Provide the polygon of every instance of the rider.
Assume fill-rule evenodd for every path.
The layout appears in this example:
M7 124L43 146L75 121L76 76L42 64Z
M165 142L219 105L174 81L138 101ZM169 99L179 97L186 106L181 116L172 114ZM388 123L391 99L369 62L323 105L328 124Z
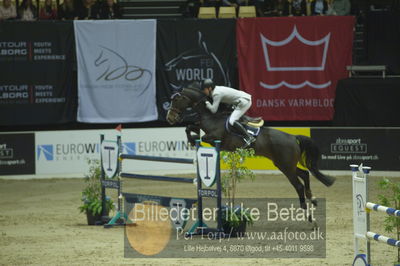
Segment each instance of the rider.
M250 108L252 103L251 99L251 95L245 92L228 87L222 86L215 86L214 82L210 79L206 79L201 82L201 88L207 96L211 96L213 100L212 104L208 101L206 101L206 106L212 113L216 113L218 109L220 103L230 104L235 106L234 110L229 118L229 124L235 128L243 137L246 144L245 147L250 146L256 139L250 134L247 131L238 121L246 112Z

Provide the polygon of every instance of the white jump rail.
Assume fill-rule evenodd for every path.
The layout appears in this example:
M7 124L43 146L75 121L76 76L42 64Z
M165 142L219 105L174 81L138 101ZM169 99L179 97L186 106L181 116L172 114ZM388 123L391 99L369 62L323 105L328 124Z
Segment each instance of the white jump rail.
M400 248L400 241L370 231L370 212L373 211L384 213L393 216L400 217L400 210L384 206L374 203L368 201L368 178L371 168L366 166L358 165L350 165L352 171L353 203L353 217L354 239L354 253L355 257L353 265L370 265L371 261L371 255L370 240L374 240L388 245ZM360 254L361 240L365 243L366 250L365 254Z

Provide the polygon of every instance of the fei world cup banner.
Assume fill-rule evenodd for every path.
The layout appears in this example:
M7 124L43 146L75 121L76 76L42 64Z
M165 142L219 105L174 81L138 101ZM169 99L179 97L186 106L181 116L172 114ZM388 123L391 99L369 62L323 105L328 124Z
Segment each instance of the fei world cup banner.
M235 19L209 20L184 20L170 20L160 20L157 24L157 97L160 120L165 120L166 114L169 108L170 100L171 95L194 81L200 81L207 78L213 79L215 84L237 88L236 61L236 50ZM193 116L188 115L184 121L193 121Z
M261 116L267 120L332 120L334 112L334 103L337 80L347 77L346 65L352 65L352 50L354 17L346 16L314 16L312 17L287 17L273 18L239 19L237 23L237 39L240 88L253 96L253 105L249 113L254 116Z
M108 123L141 122L156 120L158 116L156 104L155 73L156 31L156 20L105 20L103 21L74 21L78 68L78 111L77 118L79 122L96 123Z

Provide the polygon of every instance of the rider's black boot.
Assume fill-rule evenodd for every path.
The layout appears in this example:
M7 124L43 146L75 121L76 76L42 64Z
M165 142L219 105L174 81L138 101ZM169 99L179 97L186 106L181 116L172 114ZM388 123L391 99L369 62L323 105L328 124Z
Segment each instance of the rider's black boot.
M244 142L245 140L245 144L244 148L249 147L256 139L250 134L247 131L243 125L236 121L235 121L233 125L233 126L243 137Z

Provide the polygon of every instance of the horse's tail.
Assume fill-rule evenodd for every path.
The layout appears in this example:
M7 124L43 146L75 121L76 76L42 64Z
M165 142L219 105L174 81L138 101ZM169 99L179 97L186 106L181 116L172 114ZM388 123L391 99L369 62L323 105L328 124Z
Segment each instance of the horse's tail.
M325 185L329 187L335 182L335 177L330 177L332 176L325 175L319 171L318 164L320 156L320 152L318 147L312 139L308 137L300 135L297 135L296 138L300 146L302 157L301 164L305 167L319 180Z

